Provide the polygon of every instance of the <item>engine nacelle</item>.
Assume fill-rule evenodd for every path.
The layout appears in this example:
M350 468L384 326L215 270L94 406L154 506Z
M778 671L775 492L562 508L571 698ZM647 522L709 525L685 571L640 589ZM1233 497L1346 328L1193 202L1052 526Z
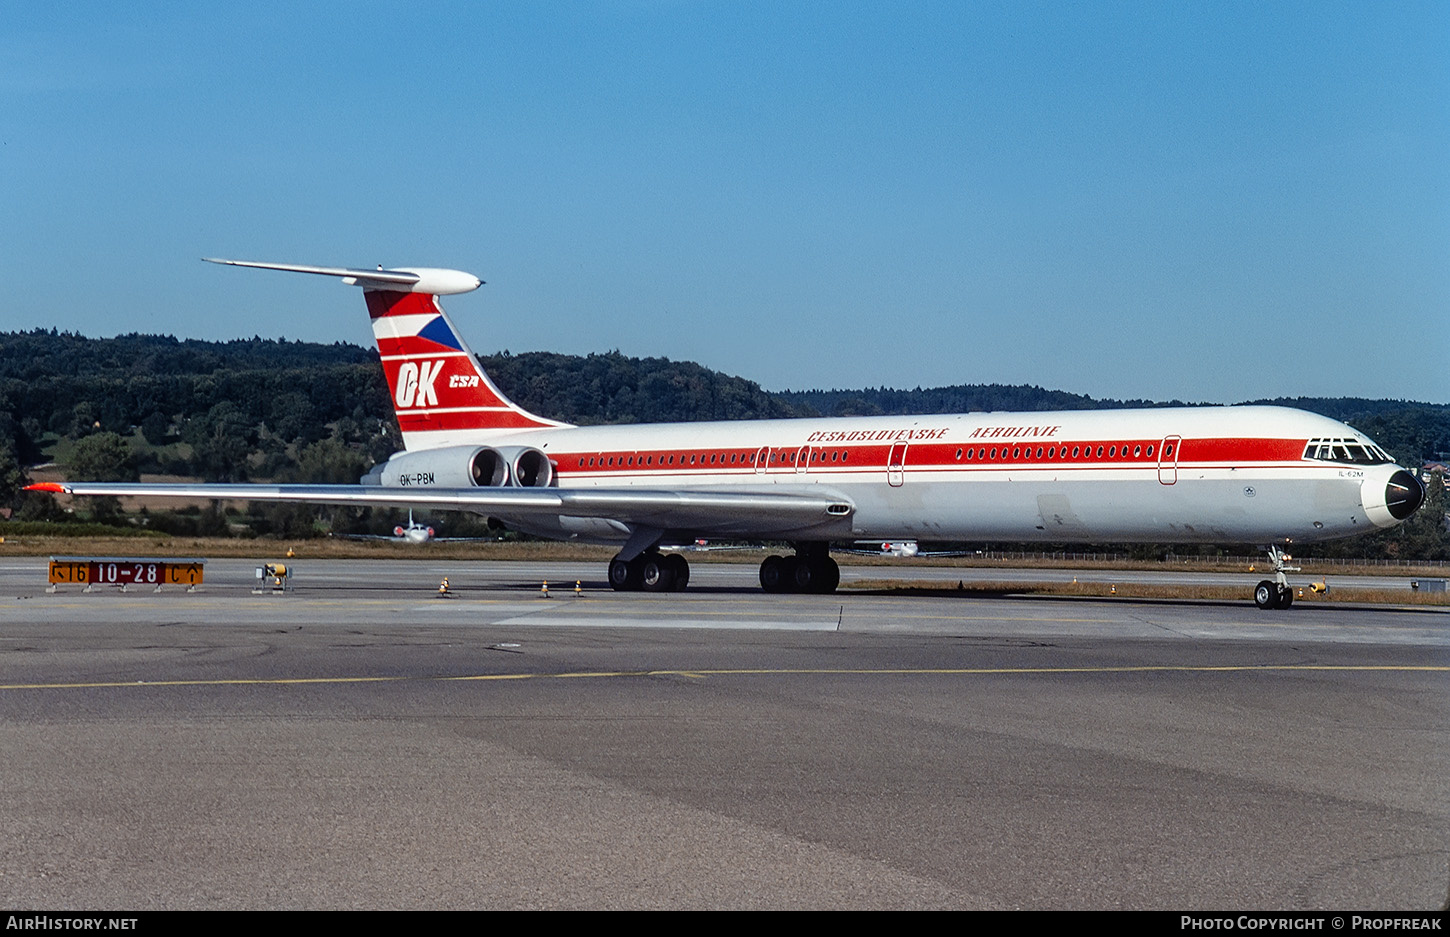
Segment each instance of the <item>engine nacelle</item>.
M550 487L554 480L553 466L547 455L540 450L530 447L506 447L499 450L500 454L509 460L510 474L510 484L519 487Z
M360 479L363 484L390 487L429 487L450 488L515 486L524 487L549 487L554 481L553 466L545 453L532 447L506 447L455 446L437 449L398 453Z

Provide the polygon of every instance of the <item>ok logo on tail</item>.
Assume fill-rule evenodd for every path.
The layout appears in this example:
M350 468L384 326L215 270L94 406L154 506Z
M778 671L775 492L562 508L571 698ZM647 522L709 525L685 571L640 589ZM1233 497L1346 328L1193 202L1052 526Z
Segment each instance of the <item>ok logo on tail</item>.
M426 360L418 363L405 362L400 366L396 382L395 404L400 408L436 406L438 401L434 383L443 367L444 360Z

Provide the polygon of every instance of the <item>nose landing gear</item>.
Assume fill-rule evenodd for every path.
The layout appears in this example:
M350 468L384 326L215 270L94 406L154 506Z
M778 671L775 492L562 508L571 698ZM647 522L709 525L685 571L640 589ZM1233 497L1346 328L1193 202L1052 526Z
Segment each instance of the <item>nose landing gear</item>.
M1287 609L1292 605L1294 594L1288 583L1286 572L1300 572L1300 567L1286 565L1292 558L1277 546L1269 546L1268 553L1275 575L1274 579L1259 582L1254 591L1254 602L1259 609Z

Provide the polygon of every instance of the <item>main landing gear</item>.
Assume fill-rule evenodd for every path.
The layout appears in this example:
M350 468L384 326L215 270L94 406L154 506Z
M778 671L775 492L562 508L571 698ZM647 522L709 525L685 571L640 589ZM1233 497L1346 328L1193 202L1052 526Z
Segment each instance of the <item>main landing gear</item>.
M1259 609L1286 609L1292 606L1294 594L1287 580L1286 572L1300 572L1300 567L1290 566L1285 562L1293 558L1276 546L1269 546L1268 553L1275 575L1274 580L1262 580L1254 589L1254 602Z
M690 573L688 562L679 554L664 555L652 550L628 561L616 557L610 562L608 574L611 586L617 591L642 591L659 592L682 591L689 582Z
M839 584L840 578L839 565L828 555L826 543L804 543L796 545L796 554L785 557L774 555L767 557L762 563L760 569L760 580L762 588L768 593L808 593L825 594L834 592Z
M839 566L828 554L828 544L811 542L795 544L797 553L790 556L771 555L763 561L760 568L760 580L763 590L772 593L806 593L823 594L835 592L840 580ZM617 556L610 562L608 573L611 586L617 591L639 591L660 592L683 591L690 580L689 564L680 554L662 554L652 549L631 560L624 560Z

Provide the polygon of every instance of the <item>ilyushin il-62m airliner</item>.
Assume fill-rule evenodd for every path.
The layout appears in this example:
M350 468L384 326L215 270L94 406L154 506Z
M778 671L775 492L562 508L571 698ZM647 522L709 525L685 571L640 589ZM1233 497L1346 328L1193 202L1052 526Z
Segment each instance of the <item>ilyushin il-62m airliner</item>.
M1424 501L1424 486L1373 442L1345 424L1299 410L1262 406L869 417L578 427L533 415L509 400L489 379L436 298L475 290L482 281L459 271L425 268L363 270L219 260L223 264L332 276L363 290L405 447L353 485L133 484L72 482L31 487L76 495L143 495L470 511L546 538L619 545L607 573L616 590L674 591L690 579L687 560L668 549L704 538L750 538L790 542L794 554L768 556L760 566L760 582L767 592L833 592L840 579L829 545L867 540L1087 542L1255 543L1267 549L1276 572L1254 590L1260 608L1289 607L1285 545L1345 537L1399 524Z

